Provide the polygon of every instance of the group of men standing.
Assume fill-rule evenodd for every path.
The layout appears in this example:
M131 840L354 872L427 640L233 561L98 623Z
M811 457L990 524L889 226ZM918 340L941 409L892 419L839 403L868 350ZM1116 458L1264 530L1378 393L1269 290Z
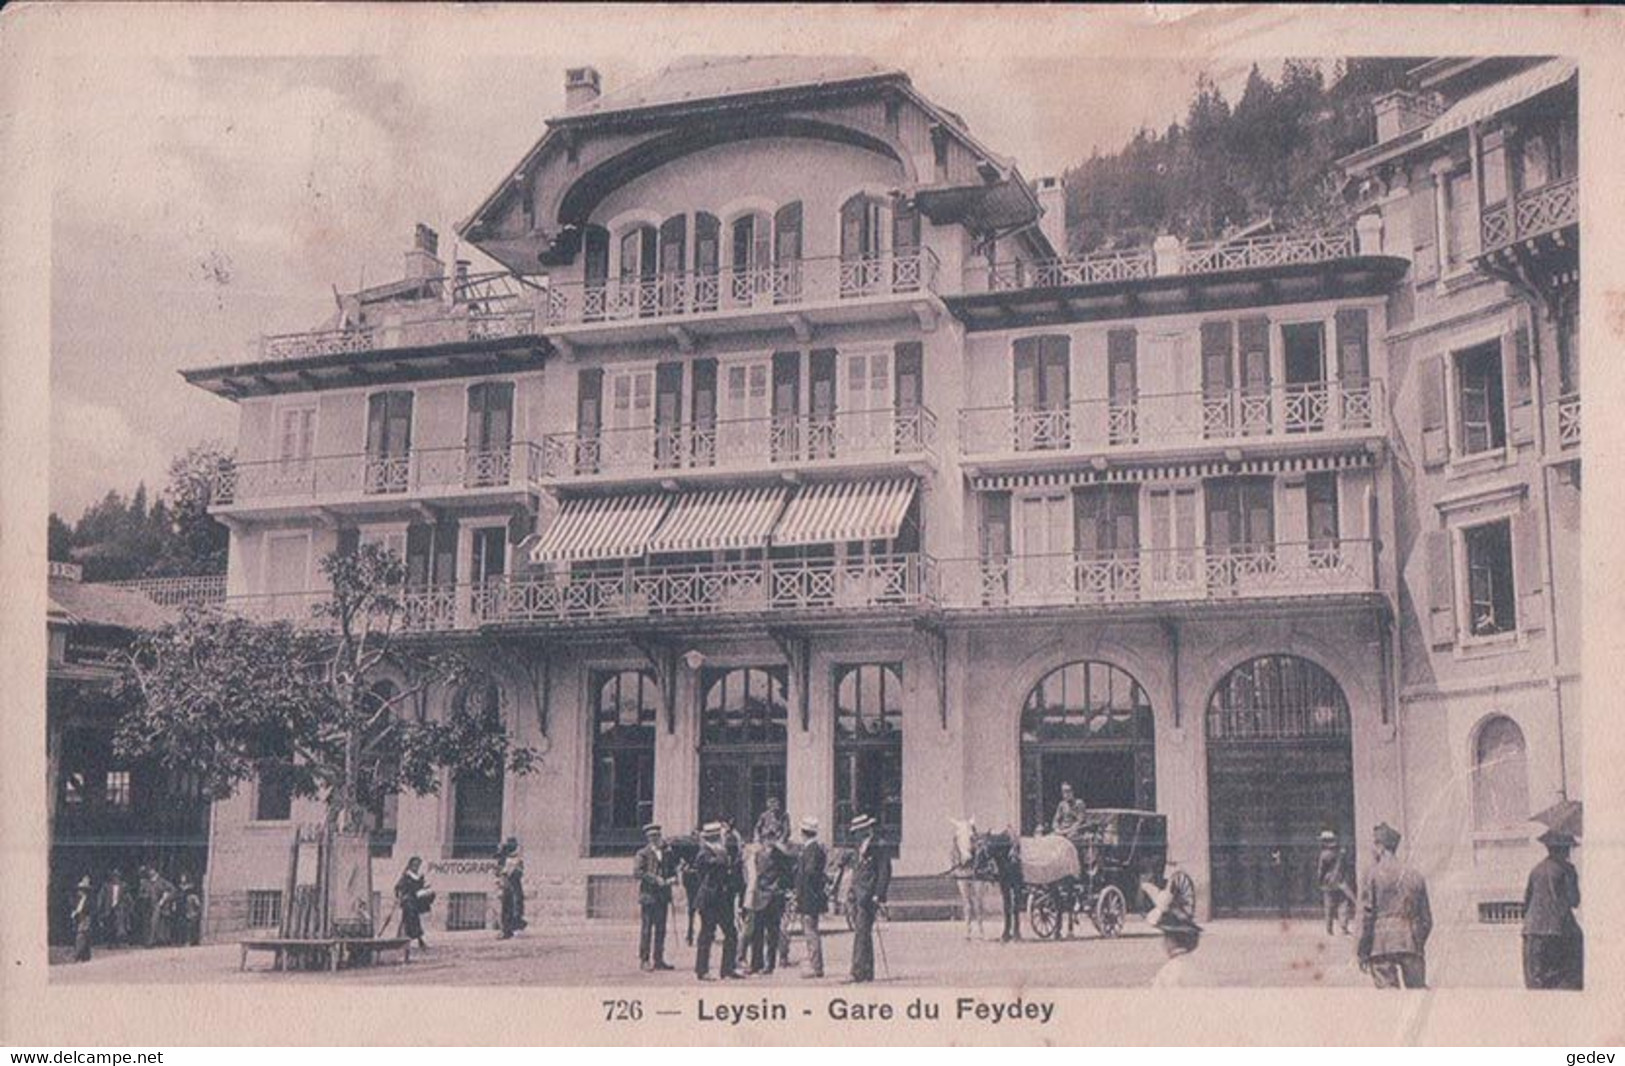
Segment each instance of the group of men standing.
M673 865L659 823L643 827L647 841L634 860L641 912L639 960L644 971L671 970L664 953L668 912L672 906L674 886L689 872L687 884L700 920L694 969L697 979L711 981L711 954L719 936L721 940L720 979L741 979L753 973L770 973L789 960L789 945L781 936L785 907L794 907L806 942L807 958L802 978L815 979L825 976L820 921L828 909L828 850L821 840L819 819L805 816L798 824L799 841L790 843L790 821L774 798L755 823L754 877L746 877L744 845L726 822L715 821L701 827L699 848L692 858ZM891 877L891 857L876 837L876 819L862 814L851 823L851 834L859 842L851 860L852 872L848 893L855 935L851 976L853 982L873 981L875 922L884 907ZM746 917L742 961L738 915L741 903Z
M120 868L114 866L98 888L88 874L77 883L70 916L74 937L74 957L77 962L90 959L93 944L143 946L196 945L200 942L203 910L202 897L190 874L181 874L178 883L169 880L149 865L138 866L134 883L127 882Z

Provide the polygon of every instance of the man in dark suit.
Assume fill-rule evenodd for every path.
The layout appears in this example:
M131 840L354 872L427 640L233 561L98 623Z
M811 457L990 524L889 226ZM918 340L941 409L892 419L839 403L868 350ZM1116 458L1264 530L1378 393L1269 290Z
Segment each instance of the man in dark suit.
M807 967L802 973L802 978L820 978L824 976L824 964L819 923L828 906L826 874L827 853L823 844L817 839L819 824L817 819L809 816L801 819L800 830L803 842L797 864L793 887L797 912L800 918L808 952Z
M1425 949L1432 925L1427 887L1422 875L1399 860L1396 854L1401 835L1385 823L1375 827L1375 862L1367 875L1362 893L1363 913L1362 932L1357 951L1361 969L1370 973L1377 988L1426 988Z
M851 824L852 834L860 841L855 857L850 893L854 930L851 983L870 982L874 977L874 939L877 916L885 906L891 878L891 858L876 837L876 819L865 814L857 817Z
M667 916L670 908L675 877L666 875L662 828L658 823L651 823L642 828L647 842L635 855L634 874L638 881L641 916L639 944L640 968L645 971L674 969L664 959Z
M695 973L699 980L712 980L709 971L711 948L720 929L723 940L720 976L725 979L738 979L743 976L737 972L738 937L734 914L734 904L739 888L735 862L724 842L724 826L718 822L711 822L702 829L702 846L694 862L699 881L697 894L701 925L696 951Z
M1528 989L1562 989L1579 990L1583 988L1583 936L1573 912L1580 904L1578 873L1568 857L1575 838L1555 830L1549 830L1538 839L1547 847L1548 854L1530 873L1526 887L1522 933L1525 983Z

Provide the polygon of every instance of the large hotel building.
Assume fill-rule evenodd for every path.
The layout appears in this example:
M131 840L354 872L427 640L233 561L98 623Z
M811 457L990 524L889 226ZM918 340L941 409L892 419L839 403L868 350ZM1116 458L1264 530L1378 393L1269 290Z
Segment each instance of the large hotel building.
M1348 226L1068 256L1061 183L1029 179L900 71L860 60L776 57L681 62L642 82L604 93L591 67L567 72L566 109L458 231L506 270L485 275L439 258L439 236L420 226L402 281L349 294L318 331L262 337L250 358L186 374L241 410L237 463L217 487L215 514L232 529L228 603L263 617L308 617L322 555L350 542L383 542L407 560L410 639L467 647L496 668L496 685L434 695L421 714L467 699L496 701L515 739L543 753L537 773L458 781L379 811L374 882L386 890L409 855L423 856L452 929L486 921L492 849L509 834L525 845L533 913L581 918L632 913L631 854L648 819L677 832L721 816L749 826L769 795L834 829L868 811L899 846L899 910L941 901L954 817L1035 832L1070 781L1089 805L1157 809L1213 918L1317 909L1316 837L1328 828L1363 845L1378 821L1399 826L1446 922L1515 921L1533 848L1527 814L1580 789L1576 67L1560 60L1434 60L1376 104L1377 142L1346 160ZM315 807L251 785L214 809L206 889L211 933L275 924L295 825L320 818Z

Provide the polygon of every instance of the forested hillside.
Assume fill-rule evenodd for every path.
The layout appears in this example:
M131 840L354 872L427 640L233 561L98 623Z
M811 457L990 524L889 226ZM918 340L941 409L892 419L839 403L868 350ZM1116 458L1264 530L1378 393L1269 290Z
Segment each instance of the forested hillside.
M1275 81L1254 67L1238 101L1232 105L1210 79L1202 78L1184 119L1161 132L1143 130L1117 153L1096 155L1065 172L1070 250L1076 254L1103 248L1147 245L1158 233L1171 233L1188 240L1208 240L1269 219L1286 229L1324 224L1344 217L1334 160L1374 141L1373 98L1402 84L1404 72L1420 62L1411 58L1367 58L1335 61L1289 60Z

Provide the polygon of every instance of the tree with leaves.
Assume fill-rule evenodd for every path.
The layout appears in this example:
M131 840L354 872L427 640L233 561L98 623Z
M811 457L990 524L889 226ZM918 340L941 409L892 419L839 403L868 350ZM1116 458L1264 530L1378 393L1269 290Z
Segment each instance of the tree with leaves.
M431 694L492 689L490 673L473 657L415 645L400 636L404 567L398 555L375 544L326 555L321 564L333 591L305 623L255 621L211 610L190 610L175 625L140 636L130 654L121 691L126 706L115 741L123 757L156 759L168 769L196 775L209 798L222 799L252 777L278 780L294 795L322 801L329 829L352 833L369 830L386 797L407 790L419 795L437 792L442 774L488 776L534 770L538 754L509 738L497 700L455 698L438 721L421 712Z

